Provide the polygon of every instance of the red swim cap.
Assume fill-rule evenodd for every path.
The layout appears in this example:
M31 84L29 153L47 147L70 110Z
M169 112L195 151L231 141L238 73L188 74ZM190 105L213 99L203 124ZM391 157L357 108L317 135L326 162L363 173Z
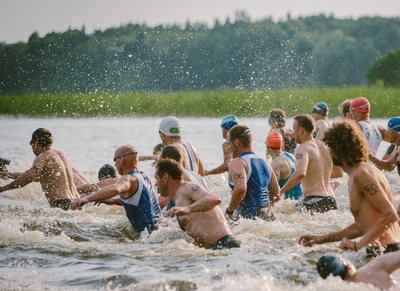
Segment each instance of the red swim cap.
M276 132L277 131L273 131L269 133L266 138L266 145L269 146L276 148L281 148L283 143L283 139L280 133Z
M366 98L362 97L358 97L352 101L350 108L353 111L355 111L363 113L369 113L370 111L370 104L368 100Z

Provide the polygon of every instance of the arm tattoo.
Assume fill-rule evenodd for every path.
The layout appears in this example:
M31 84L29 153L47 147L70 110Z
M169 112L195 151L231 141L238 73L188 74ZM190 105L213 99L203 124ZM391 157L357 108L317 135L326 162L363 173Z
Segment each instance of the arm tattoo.
M233 179L243 179L244 177L243 178L243 173L236 173L233 175Z
M365 189L369 194L374 195L378 193L379 191L379 189L377 185L373 183L371 184L366 186Z
M192 187L192 191L198 191L200 187L197 185L196 185Z
M298 153L297 155L296 153L296 159L302 159L303 158L303 154L302 153Z

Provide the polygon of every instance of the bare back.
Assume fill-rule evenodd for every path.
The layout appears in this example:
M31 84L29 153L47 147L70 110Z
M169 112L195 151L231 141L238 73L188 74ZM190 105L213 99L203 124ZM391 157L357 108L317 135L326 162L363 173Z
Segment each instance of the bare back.
M330 177L333 164L328 150L325 146L323 142L316 140L312 140L303 143L297 147L295 151L296 161L296 170L305 173L302 182L304 197L311 196L334 196L333 190L330 184Z
M193 212L187 215L178 216L179 224L181 228L185 231L199 244L203 246L209 246L215 243L220 239L228 235L233 235L222 211L219 206L217 206L208 211L198 212ZM214 195L206 191L195 183L185 181L175 194L175 202L176 206L185 207L191 205L207 195Z
M37 172L39 176L39 180L43 191L47 199L50 204L56 201L67 199L74 199L80 197L76 189L72 176L72 170L70 169L69 175L67 172L67 168L62 160L59 155L55 151L51 150L47 150L37 156L34 161L32 168Z
M362 162L355 166L353 171L349 173L349 183L348 183L350 202L350 209L354 217L358 229L362 231L362 235L373 228L381 216L390 215L394 215L396 211L393 205L393 199L390 186L386 179L378 168L369 163ZM396 243L400 242L400 228L398 223L395 223L390 226L385 223L384 222L386 231L382 233L377 240L372 243L375 245L386 245L392 243Z

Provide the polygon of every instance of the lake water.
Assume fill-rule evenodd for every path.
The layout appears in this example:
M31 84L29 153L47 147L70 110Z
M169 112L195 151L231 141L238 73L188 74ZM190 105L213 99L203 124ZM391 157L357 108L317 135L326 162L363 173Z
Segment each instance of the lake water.
M169 226L155 232L149 237L144 235L138 240L132 240L132 230L122 207L102 205L98 208L90 204L81 211L72 212L49 208L38 183L33 183L23 188L6 192L0 195L0 290L7 290L339 290L377 290L364 284L348 284L337 278L320 279L316 271L316 262L321 255L330 252L341 252L338 248L339 243L333 243L307 248L297 244L298 238L305 233L325 233L338 230L352 223L353 219L348 207L347 181L345 177L338 180L341 184L335 191L340 210L312 216L299 213L295 208L293 201L280 201L275 207L278 219L273 222L239 220L233 230L243 246L239 249L213 251L194 246L190 237L181 231L175 221L168 221ZM129 143L135 145L141 155L150 155L154 146L160 142L158 131L159 117L108 118L86 119L15 119L0 117L0 157L13 160L7 168L11 171L25 171L31 166L34 156L28 143L33 131L40 127L48 128L53 134L55 148L64 151L69 157L74 167L80 170L92 181L96 181L98 169L105 163L111 164L115 149L122 144ZM183 138L196 147L207 169L217 166L222 160L220 118L180 118ZM265 155L264 141L269 128L266 118L240 119L253 133L253 149L261 156ZM212 191L222 198L222 209L226 208L230 195L226 174L205 177ZM399 177L395 171L385 174L391 184L397 207L399 200ZM358 267L364 264L364 250L357 253L344 253ZM139 164L140 168L150 174L154 173L150 160ZM383 156L388 144L382 143L377 156ZM387 120L373 120L379 124L385 125ZM400 271L393 275L400 282ZM288 119L288 127L292 126L293 119ZM0 179L0 185L10 182Z

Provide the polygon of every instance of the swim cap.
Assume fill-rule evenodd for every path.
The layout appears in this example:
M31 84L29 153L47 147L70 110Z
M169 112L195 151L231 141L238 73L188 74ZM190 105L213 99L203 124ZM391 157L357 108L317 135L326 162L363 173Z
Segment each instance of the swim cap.
M316 113L321 115L323 116L327 116L329 111L329 109L326 103L322 102L319 102L314 105L312 109L312 113Z
M336 254L332 254L334 255L325 255L320 258L317 263L317 270L320 276L324 279L325 279L331 274L334 276L339 276L344 280L345 280L347 273L347 267L344 263L342 258L338 255Z
M362 97L358 97L352 101L350 108L350 110L355 111L362 113L369 113L370 111L370 104L368 100L366 98Z
M109 164L105 164L99 169L98 176L99 181L108 178L114 178L118 175L116 175L116 171L114 167L113 166Z
M179 121L176 117L172 116L171 116L164 118L161 122L159 126L159 131L167 136L180 136L181 132L181 126Z
M273 131L269 133L266 138L266 145L269 146L276 148L281 148L283 143L283 140L281 134L275 131Z
M238 124L238 118L234 115L231 114L226 116L222 119L221 127L227 130L228 130L232 127Z
M394 117L390 119L388 123L387 128L388 131L393 130L397 130L395 131L400 132L400 117Z

